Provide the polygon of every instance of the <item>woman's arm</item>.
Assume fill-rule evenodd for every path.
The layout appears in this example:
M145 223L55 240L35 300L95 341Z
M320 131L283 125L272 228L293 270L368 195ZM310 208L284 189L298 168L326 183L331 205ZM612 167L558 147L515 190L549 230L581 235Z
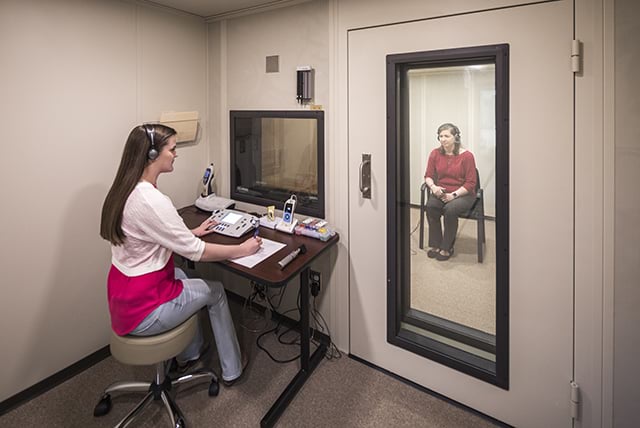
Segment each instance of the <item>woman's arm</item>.
M205 243L205 247L202 255L199 261L217 261L236 258L251 255L258 251L261 245L262 239L259 237L250 237L242 243L237 245L224 245L209 243Z
M435 157L437 156L437 150L439 149L434 149L430 154L427 163L427 167L425 173L425 182L433 194L438 197L442 197L444 194L444 188L436 185L434 178L437 174Z

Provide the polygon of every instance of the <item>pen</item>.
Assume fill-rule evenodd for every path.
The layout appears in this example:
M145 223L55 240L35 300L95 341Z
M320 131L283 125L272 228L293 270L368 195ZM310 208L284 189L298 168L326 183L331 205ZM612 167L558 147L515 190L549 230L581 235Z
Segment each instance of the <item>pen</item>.
M254 238L258 237L259 233L259 227L256 227L256 228L253 235Z

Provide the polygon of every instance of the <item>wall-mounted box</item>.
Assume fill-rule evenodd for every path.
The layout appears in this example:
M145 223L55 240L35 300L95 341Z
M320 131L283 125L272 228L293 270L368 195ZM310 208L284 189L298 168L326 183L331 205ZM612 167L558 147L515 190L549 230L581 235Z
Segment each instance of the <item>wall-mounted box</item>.
M197 135L198 127L199 114L196 110L192 112L165 112L161 114L160 123L174 128L177 132L177 143L195 141Z

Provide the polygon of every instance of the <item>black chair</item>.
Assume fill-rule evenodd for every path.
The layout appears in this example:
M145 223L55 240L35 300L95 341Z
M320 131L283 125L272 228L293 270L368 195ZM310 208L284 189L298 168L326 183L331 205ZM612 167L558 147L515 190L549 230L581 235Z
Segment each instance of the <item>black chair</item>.
M484 207L483 190L480 186L480 180L478 171L476 168L476 175L477 179L475 193L476 191L476 198L473 204L467 213L461 214L459 218L473 219L477 221L477 251L478 263L482 263L483 261L484 244L486 243L485 230L485 220ZM427 193L427 200L431 196L431 192L427 187L426 183L423 183L421 187L420 216L420 225L419 248L424 249L424 221L426 214L426 206L425 193Z

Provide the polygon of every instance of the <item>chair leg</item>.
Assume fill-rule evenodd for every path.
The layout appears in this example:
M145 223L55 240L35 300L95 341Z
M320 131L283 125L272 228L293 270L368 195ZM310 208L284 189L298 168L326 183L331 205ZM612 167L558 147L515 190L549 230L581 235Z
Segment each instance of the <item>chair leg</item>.
M486 241L485 232L484 217L482 217L477 220L477 243L478 259L478 263L483 263L483 255L484 245Z
M152 383L148 382L128 381L120 381L112 384L105 389L105 394L109 394L113 392L147 392Z
M213 380L217 382L218 378L214 372L210 370L200 369L184 375L176 379L172 380L172 385L173 387L184 384L201 379Z
M168 412L171 418L172 428L186 428L186 421L184 416L180 409L177 405L174 400L166 391L162 391L161 398L165 408Z
M169 402L169 398L165 391L162 391L161 395L161 399L166 410L170 417L171 421L171 426L175 428L177 416L174 410Z
M133 409L117 424L115 428L126 428L133 419L152 401L153 397L153 392L150 392L146 394L144 398L139 402L137 406Z
M420 212L420 221L419 226L420 224L419 233L419 248L422 249L424 248L424 210L423 205L421 205Z
M94 412L94 416L104 416L111 408L110 393L119 391L124 392L144 392L145 396L116 426L116 428L126 428L152 400L161 400L171 419L172 428L184 428L186 424L185 417L169 393L174 387L198 380L205 379L210 380L209 391L209 396L214 396L218 394L218 377L212 370L201 369L190 372L176 379L172 379L166 376L166 364L160 362L156 367L155 382L122 381L116 382L107 387Z

